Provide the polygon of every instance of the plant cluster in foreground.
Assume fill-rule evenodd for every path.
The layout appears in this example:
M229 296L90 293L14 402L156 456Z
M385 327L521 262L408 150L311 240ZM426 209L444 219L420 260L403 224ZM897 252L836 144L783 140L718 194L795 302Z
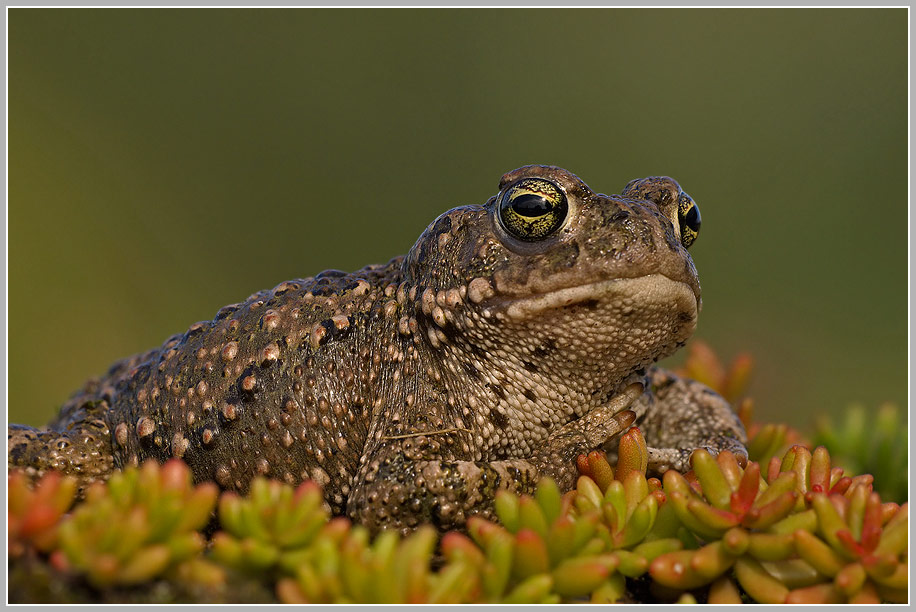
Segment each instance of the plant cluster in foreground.
M905 602L907 597L908 504L882 503L868 475L849 477L832 465L826 449L795 446L763 467L753 460L743 467L730 452L714 457L702 450L693 454L693 470L685 476L669 470L661 481L645 476L645 441L635 427L622 438L616 470L597 452L579 458L580 477L574 490L562 495L552 481L544 479L532 497L500 492L496 500L497 522L471 517L466 533L448 532L441 537L428 525L407 536L385 531L373 538L365 528L327 515L318 486L308 481L297 488L275 481L256 479L248 496L217 492L211 484L192 485L187 467L178 460L127 470L91 488L85 500L67 513L75 492L72 480L51 473L30 490L17 472L9 476L10 601L35 598L28 573L16 573L16 566L42 565L50 579L81 586L85 599L109 600L107 592L127 593L165 580L196 601L231 601L236 575L269 587L281 602L440 603L479 602L523 603L657 601L853 603ZM209 539L201 531L215 513Z
M499 492L494 502L498 522L472 516L465 531L440 534L427 525L406 536L386 531L373 537L364 527L328 515L319 487L310 481L294 486L257 478L246 495L218 491L212 483L193 485L187 466L178 460L128 469L90 488L78 504L74 480L50 472L31 489L19 471L8 476L9 602L116 602L457 603L659 602L760 603L906 603L908 582L908 504L882 501L869 474L849 476L833 463L825 447L784 446L799 436L784 426L751 426L750 460L696 451L688 475L668 471L662 479L646 478L647 448L639 429L633 427L621 437L615 467L599 451L578 457L580 476L575 489L564 494L546 478L531 497ZM728 392L736 403L749 363L724 370L707 356L688 361L694 375ZM746 416L751 404L740 401Z

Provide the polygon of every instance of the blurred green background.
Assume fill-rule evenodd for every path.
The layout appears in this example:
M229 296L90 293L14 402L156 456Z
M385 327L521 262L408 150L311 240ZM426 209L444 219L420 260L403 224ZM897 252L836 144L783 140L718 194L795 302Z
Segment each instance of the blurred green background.
M904 8L876 10L451 10L126 10L12 9L8 12L9 158L9 418L16 423L44 424L70 392L115 360L150 347L259 289L329 268L354 269L405 252L433 217L454 205L483 202L494 193L501 173L528 163L551 163L571 169L597 191L616 194L631 179L659 173L674 176L701 205L704 229L692 252L702 278L704 306L697 332L726 358L748 349L758 363L753 388L758 416L804 426L817 414L841 411L852 401L874 408L885 399L907 405L907 12Z

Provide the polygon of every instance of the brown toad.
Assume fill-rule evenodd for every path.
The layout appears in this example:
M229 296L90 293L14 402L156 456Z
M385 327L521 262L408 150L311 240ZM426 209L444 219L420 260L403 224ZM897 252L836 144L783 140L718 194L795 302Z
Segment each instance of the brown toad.
M25 468L34 477L51 468L73 473L85 484L148 458L183 457L198 481L213 480L226 489L245 490L253 476L264 475L294 483L310 478L321 484L331 509L373 527L411 528L424 521L446 528L461 525L472 512L490 513L495 488L530 491L541 475L552 475L564 489L575 483L575 455L602 446L637 418L650 445L650 468L687 470L690 451L702 447L744 454L745 432L728 404L707 388L650 365L683 345L696 327L701 291L688 247L696 237L700 221L697 207L672 178L656 177L632 181L619 197L593 193L577 176L556 167L526 166L502 176L499 193L484 205L457 207L434 220L407 255L351 273L332 271L284 283L220 310L212 321L197 323L154 350L116 363L104 377L91 381L68 401L46 431L15 425L9 427L8 464Z

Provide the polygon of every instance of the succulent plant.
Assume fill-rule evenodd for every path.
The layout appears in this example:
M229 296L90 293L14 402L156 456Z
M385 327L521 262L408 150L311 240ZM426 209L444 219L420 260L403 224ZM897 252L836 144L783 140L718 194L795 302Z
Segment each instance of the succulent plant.
M584 517L569 514L569 497L563 498L552 480L544 479L540 484L534 497L501 492L496 499L496 510L502 525L477 516L468 521L469 537L455 532L447 534L442 541L443 556L453 564L464 564L476 570L479 592L478 601L508 603L556 603L565 598L588 598L597 591L612 588L618 560L608 554L597 530L599 518L597 510Z
M715 457L703 450L694 452L688 474L667 471L662 479L647 477L648 450L638 427L621 436L614 467L600 451L578 457L579 478L574 490L562 494L552 480L542 479L532 496L497 492L494 520L472 516L465 532L438 533L427 525L406 536L388 530L372 538L368 530L341 517L330 518L318 485L308 482L297 486L256 478L247 494L222 493L215 513L218 490L211 484L192 485L188 468L178 460L129 468L87 489L85 500L75 506L76 481L50 472L32 490L20 472L9 475L10 600L41 602L254 602L268 599L291 603L550 603L569 602L850 603L907 602L908 590L908 505L882 501L870 474L847 475L824 448L797 444L801 437L787 426L751 424L752 401L744 397L738 404L751 436L748 461L725 452ZM725 369L711 353L698 350L688 360L689 372L734 398L740 397L751 368L749 359L741 358ZM891 440L890 412L882 412L870 438L852 431L864 425L856 415L830 443L859 450L876 440Z
M849 478L831 463L827 450L796 446L762 470L756 461L742 467L733 455L696 452L688 475L668 471L662 481L645 477L646 448L639 430L633 427L622 437L615 468L598 451L580 457L577 488L563 495L549 478L542 481L532 497L500 492L495 503L499 522L472 517L466 533L451 532L442 536L437 555L437 532L427 525L406 537L385 531L373 539L367 530L342 518L329 520L317 485L306 483L296 489L276 481L257 480L246 497L224 492L219 504L220 531L213 536L209 556L202 555L203 537L199 532L215 504L215 489L205 486L192 487L186 468L179 462L130 470L88 490L87 500L69 515L60 515L73 495L65 481L50 477L33 491L11 476L10 532L22 549L49 552L60 559L40 584L54 585L55 576L86 576L99 600L129 599L131 591L116 591L132 584L160 584L162 579L187 585L225 585L225 575L254 575L273 588L279 601L291 603L447 603L478 602L525 603L652 601L732 603L744 601L809 603L907 601L907 504L882 503L867 475ZM54 507L59 524L57 542L49 536L28 539L22 526L23 507ZM178 593L202 602L210 600L186 589ZM53 521L46 520L44 533L55 533Z
M384 531L372 540L363 526L351 527L347 521L339 520L328 524L329 528L320 534L311 548L297 556L293 577L280 579L277 584L277 595L281 602L289 603L458 603L472 600L474 568L466 563L450 564L435 572L431 566L438 536L434 527L425 525L404 538L394 531Z
M448 560L470 559L480 575L480 601L508 603L552 603L567 601L615 602L627 597L627 579L644 575L653 559L664 552L680 549L684 544L676 537L677 527L672 513L662 510L665 499L659 480L646 478L647 451L645 442L637 428L631 428L621 439L616 470L610 466L602 453L595 452L579 457L580 477L574 490L562 496L551 479L542 480L533 496L517 496L504 491L497 494L495 508L500 524L474 517L468 523L469 537L456 533L446 534L442 543L443 553Z
M259 478L254 480L246 498L230 492L222 494L219 504L219 516L222 528L213 538L212 558L238 570L256 573L276 582L276 595L284 603L444 603L470 600L463 587L470 584L465 575L472 571L470 566L433 572L431 564L437 540L436 530L426 525L404 539L395 532L383 532L373 540L366 529L341 518L329 519L320 488L312 482L305 482L295 489L286 483Z
M51 551L56 547L58 540L58 528L61 519L74 502L77 487L76 478L64 476L54 471L46 473L36 484L34 488L30 488L28 478L20 471L12 471L8 477L8 553L10 557L20 557L31 550L46 553Z
M844 476L841 468L831 466L830 456L824 447L818 447L813 453L802 447L793 447L779 465L773 462L768 470L771 475L786 469L795 471L809 512L813 512L817 520L816 530L797 529L793 534L798 555L819 573L833 579L833 583L823 583L809 589L790 592L786 601L808 603L833 603L847 601L858 603L889 601L898 603L906 601L908 528L907 504L900 506L893 502L882 503L879 494L872 491L872 476L867 474L854 477Z
M893 503L881 504L879 495L871 491L871 476L845 477L841 469L831 466L828 452L821 446L813 452L796 445L780 460L772 460L763 479L758 464L750 462L744 470L726 453L714 459L701 450L693 454L694 482L672 471L665 474L665 490L681 522L704 543L699 548L660 555L649 569L654 580L670 588L690 590L709 585L708 601L721 603L741 601L740 591L760 603L818 603L906 601L907 510Z
M60 548L67 562L62 569L81 574L96 588L144 583L167 572L174 578L217 584L224 580L222 570L199 557L206 543L204 537L199 531L209 520L219 491L211 482L193 487L188 467L180 460L171 460L160 466L154 462L146 462L138 469L128 469L116 474L106 483L95 483L86 491L86 499L59 525Z
M851 473L871 473L874 477L873 487L884 499L901 502L906 500L908 483L908 431L905 421L905 415L893 404L883 404L875 411L867 411L863 406L854 406L847 410L841 423L837 425L828 417L818 418L812 443L830 448L835 461Z
M219 499L219 517L222 530L214 535L212 553L215 560L240 570L262 572L292 570L301 551L309 549L319 536L327 536L328 515L320 488L311 481L304 482L296 489L287 484L258 477L252 481L248 495L244 498L233 492L224 492Z

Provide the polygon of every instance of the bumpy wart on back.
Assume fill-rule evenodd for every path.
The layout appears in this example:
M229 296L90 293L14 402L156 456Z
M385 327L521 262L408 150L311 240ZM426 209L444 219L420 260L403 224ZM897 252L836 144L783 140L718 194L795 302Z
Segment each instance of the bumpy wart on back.
M636 420L650 445L651 470L688 469L688 456L696 447L744 455L745 433L729 405L708 388L651 365L684 344L695 329L701 290L688 247L696 239L701 220L695 203L670 177L632 180L617 197L592 192L577 176L554 166L524 166L501 177L498 194L484 204L453 208L434 221L405 256L349 273L334 270L287 282L221 309L213 320L195 324L160 347L119 362L70 398L46 430L9 426L9 463L36 478L51 468L78 475L83 486L129 464L180 457L189 464L197 481L213 480L226 489L245 490L253 477L263 475L294 483L310 478L322 486L330 508L374 528L389 527L407 530L427 521L445 528L460 527L471 513L490 515L496 488L531 492L540 476L553 476L564 489L575 483L575 456L606 445Z

